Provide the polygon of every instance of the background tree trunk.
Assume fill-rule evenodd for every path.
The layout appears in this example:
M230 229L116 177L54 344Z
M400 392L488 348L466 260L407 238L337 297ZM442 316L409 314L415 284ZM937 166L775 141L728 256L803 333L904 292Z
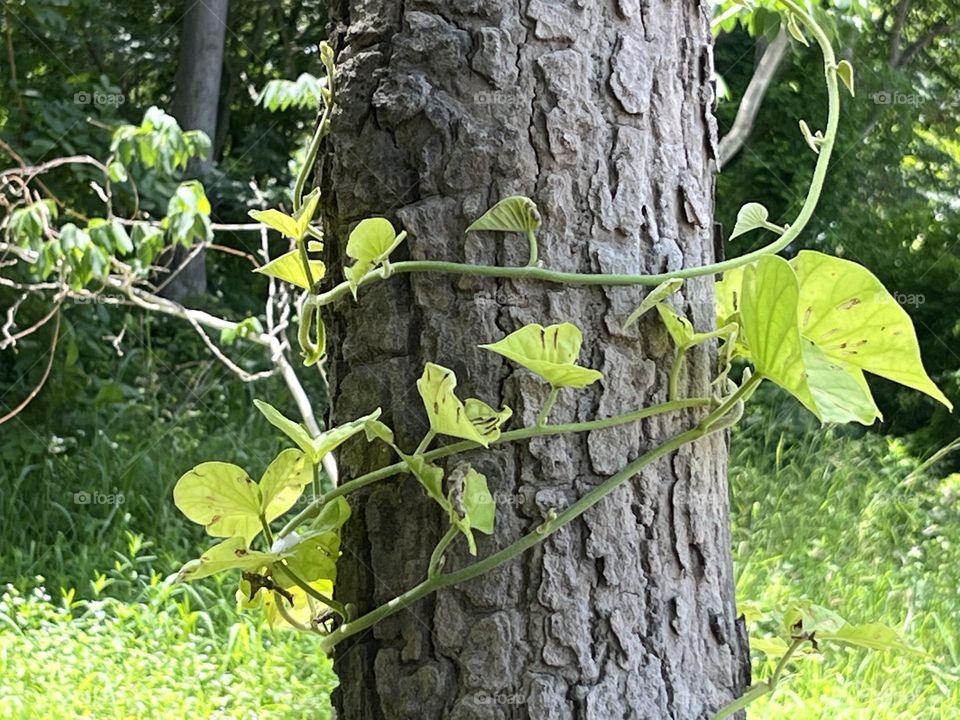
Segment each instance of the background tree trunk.
M504 195L525 194L535 198L543 216L540 257L552 269L616 273L658 272L713 260L711 161L716 157L707 3L574 0L561 2L343 0L332 10L339 67L338 109L323 174L325 222L335 268L352 224L369 215L388 215L411 233L403 252L413 257L507 264L526 262L526 242L516 236L464 235L466 225ZM716 436L657 464L537 548L489 575L421 602L339 647L334 664L342 683L335 700L341 720L419 718L699 718L731 698L749 682L746 640L735 614L728 527L725 440ZM361 290L359 303L340 304L329 319L333 408L338 422L381 406L402 447L415 448L427 426L415 383L428 359L454 369L462 393L514 408L513 427L532 423L548 389L532 375L477 347L531 322L573 321L584 330L583 364L602 370L605 379L584 391L564 390L552 417L557 423L606 416L663 400L674 348L654 317L625 333L621 324L643 295L642 289L587 289L442 276L402 276ZM671 416L613 430L536 440L476 454L470 460L487 476L498 503L496 535L479 541L482 557L539 524L549 509L565 507L644 450L690 424L690 417ZM337 595L367 611L421 580L445 520L412 479L404 477L380 484L353 503L354 515L345 531ZM382 444L349 444L340 461L345 478L391 459ZM685 284L683 302L701 329L713 324L711 280ZM683 383L691 393L707 392L712 357L705 351L691 356ZM453 567L468 557L458 544Z
M228 0L186 0L180 42L180 51L172 107L172 112L183 130L202 130L210 138L212 151L217 138L217 123L228 9ZM206 293L206 270L204 253L200 253L181 269L165 289L164 296L177 300ZM179 268L188 255L188 250L178 246L174 251L170 270ZM190 164L190 175L202 177L210 167L211 156L204 162Z

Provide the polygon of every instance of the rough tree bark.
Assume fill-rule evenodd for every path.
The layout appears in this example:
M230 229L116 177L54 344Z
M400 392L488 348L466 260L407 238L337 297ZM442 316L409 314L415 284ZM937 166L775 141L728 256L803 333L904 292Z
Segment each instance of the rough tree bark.
M411 257L507 264L525 263L526 241L514 236L464 235L466 225L503 196L526 193L542 210L541 258L552 269L617 273L660 272L713 261L712 169L716 151L708 10L705 1L572 0L563 2L341 0L332 10L339 67L338 106L321 181L331 267L337 267L349 229L363 217L386 214L411 233L403 252ZM730 699L748 683L747 643L735 614L728 525L725 439L716 436L655 465L537 548L487 576L429 598L338 647L334 665L342 684L334 699L340 720L420 718L700 718ZM477 347L531 322L573 321L584 330L583 364L602 370L605 379L585 391L563 390L552 420L564 422L614 414L664 399L672 344L654 317L625 333L621 324L643 295L641 289L586 289L441 276L403 276L361 290L359 303L339 304L328 321L334 420L343 422L381 405L402 446L412 451L427 427L415 384L427 360L450 366L460 379L459 393L514 407L513 427L532 423L548 389L528 373ZM579 436L552 437L475 454L469 459L487 476L498 503L496 535L479 541L481 555L488 554L540 523L550 508L563 508L649 447L691 423L681 415ZM366 611L421 580L445 519L411 478L384 482L353 502L354 514L345 531L336 595ZM340 466L346 478L391 459L382 445L357 442L344 449ZM682 300L700 328L712 324L712 280L685 284ZM706 351L691 356L683 382L690 393L706 393L712 359ZM468 558L458 544L454 566Z
M214 143L216 136L219 101L229 0L186 0L174 93L171 110L183 130L202 130ZM174 300L204 294L206 290L206 270L204 253L198 253L187 265L180 267L189 253L179 246L174 251L170 266L173 270L180 268L176 276L164 289L163 295ZM190 175L202 176L209 167L209 156L206 161L190 165Z

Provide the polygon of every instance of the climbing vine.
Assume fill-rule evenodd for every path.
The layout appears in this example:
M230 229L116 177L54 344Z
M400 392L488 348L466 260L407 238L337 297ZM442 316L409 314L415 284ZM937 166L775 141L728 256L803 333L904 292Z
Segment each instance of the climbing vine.
M677 348L666 402L615 416L568 424L553 424L549 418L558 394L576 392L604 378L600 371L578 364L583 335L573 323L530 324L481 347L538 376L550 391L532 426L509 428L513 410L457 394L458 379L451 369L428 362L416 384L430 428L416 448L402 448L376 408L351 422L316 434L260 400L255 405L296 446L281 451L257 483L238 465L206 461L186 473L175 486L174 501L183 513L220 541L180 570L179 580L194 580L225 571L240 571L240 604L262 609L271 621L321 635L325 651L435 591L481 575L524 552L581 515L655 461L737 422L753 392L766 380L787 391L823 422L871 424L880 417L864 373L871 373L922 392L950 407L949 401L926 374L910 317L870 272L854 262L806 250L789 260L777 255L802 233L819 201L835 140L840 114L840 82L853 94L853 69L848 62L837 62L829 39L811 14L792 0L783 0L787 28L804 45L808 31L822 51L828 106L825 127L815 133L804 120L799 128L817 161L807 196L794 221L781 226L770 221L765 207L752 202L741 209L732 238L762 229L776 238L759 250L722 262L655 275L573 273L550 270L537 256L541 217L533 199L506 197L470 225L466 232L518 234L529 244L528 263L516 266L478 265L437 260L390 261L405 235L384 218L365 218L348 235L343 281L321 292L327 267L312 256L323 247L323 233L312 224L320 195L304 191L324 136L330 132L336 76L332 50L324 45L324 112L295 186L292 216L275 209L251 212L252 217L293 241L293 249L257 270L302 290L299 341L305 365L321 362L327 349L321 307L356 298L371 285L404 273L440 273L530 280L562 285L644 285L652 288L636 311L623 320L626 327L648 312L656 311ZM493 554L479 558L476 534L493 534L497 519L496 504L483 475L465 461L443 467L439 461L481 448L540 437L600 430L679 410L692 419L688 428L639 456L568 506L551 509L537 526ZM404 474L413 476L449 524L425 565L423 581L365 615L333 598L341 528L351 515L350 497L358 490ZM788 662L804 645L830 641L878 649L914 650L892 629L875 624L855 625L820 607L799 603L783 611L783 655L773 674L717 714L726 717L776 687ZM360 436L389 447L397 461L337 485L324 487L321 474L322 460L348 439ZM699 329L670 303L686 279L718 275L716 325ZM687 351L708 341L719 343L718 362L709 393L702 397L683 397L678 381ZM460 567L449 567L448 552L458 542L477 559ZM313 498L298 514L286 517L309 486ZM744 366L739 385L731 378L734 362ZM435 447L441 435L454 441Z

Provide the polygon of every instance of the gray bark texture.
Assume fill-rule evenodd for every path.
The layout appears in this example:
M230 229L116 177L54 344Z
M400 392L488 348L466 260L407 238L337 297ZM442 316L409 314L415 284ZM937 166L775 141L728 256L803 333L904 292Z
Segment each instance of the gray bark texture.
M228 12L228 0L186 0L181 34L178 63L172 107L172 112L183 130L202 130L214 142L216 137L219 100ZM181 266L190 253L179 245L174 251L170 269L180 268L175 278L164 289L163 296L178 301L188 297L201 295L206 292L206 269L204 253L198 253L186 266ZM190 175L202 177L210 167L210 157L201 163L191 163Z
M540 256L549 268L581 272L648 273L699 265L713 261L712 169L716 148L707 2L683 1L342 0L331 8L339 67L338 104L321 176L330 268L338 268L349 231L361 218L385 214L411 235L396 257L523 265L528 248L520 236L463 233L466 226L500 198L517 193L535 198L543 217ZM334 699L340 720L702 718L741 692L750 680L746 641L735 614L728 522L725 439L717 435L658 463L525 555L474 581L428 598L337 647L334 667L342 683ZM583 391L563 390L550 420L566 422L616 414L666 399L667 374L675 351L654 313L626 332L621 325L646 292L639 288L582 288L438 275L404 275L361 289L359 302L338 304L327 319L334 422L352 419L379 405L403 448L413 450L428 427L415 384L428 360L455 370L459 394L514 408L512 427L531 424L549 389L537 377L478 347L529 323L575 322L586 336L580 363L603 371L604 379ZM479 555L492 553L541 523L551 508L562 509L642 452L692 424L692 415L673 415L596 433L538 439L468 455L498 501L495 536L479 536ZM352 502L355 513L345 529L336 596L368 612L423 579L430 554L447 521L412 478L404 476L378 484ZM344 479L395 460L382 443L348 443L339 459ZM712 279L686 283L681 302L700 329L713 324ZM705 351L691 353L682 384L690 394L707 393L713 357ZM446 568L470 561L462 542L458 542Z

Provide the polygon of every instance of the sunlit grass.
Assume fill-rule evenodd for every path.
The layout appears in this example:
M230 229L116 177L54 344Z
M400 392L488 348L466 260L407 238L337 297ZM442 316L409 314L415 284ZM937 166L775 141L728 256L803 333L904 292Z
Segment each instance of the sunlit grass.
M925 657L864 651L823 645L824 654L799 661L774 695L752 705L749 717L805 719L836 718L959 718L960 710L960 478L929 475L905 482L916 463L896 441L869 434L860 437L797 426L796 416L765 411L748 418L734 440L730 476L733 494L734 544L738 599L776 608L802 597L835 610L853 623L883 622L896 628L929 654ZM770 670L755 654L755 680Z

